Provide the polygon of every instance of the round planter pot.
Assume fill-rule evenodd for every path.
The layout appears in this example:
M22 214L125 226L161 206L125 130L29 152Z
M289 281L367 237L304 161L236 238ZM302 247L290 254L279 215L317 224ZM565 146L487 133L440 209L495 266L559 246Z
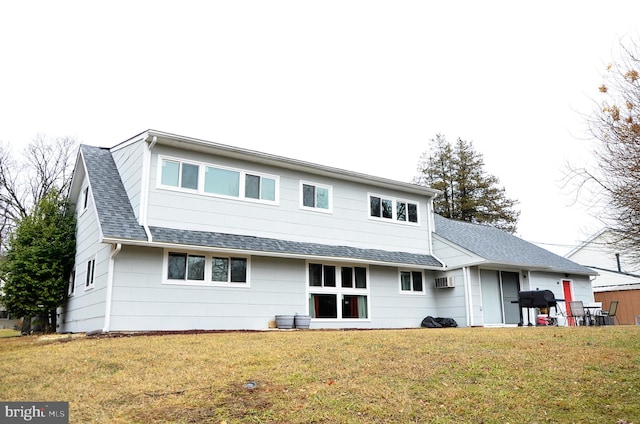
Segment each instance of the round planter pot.
M310 321L311 317L308 315L295 315L295 319L294 320L296 329L297 328L304 329L308 329L310 325Z
M277 315L275 316L276 320L276 324L277 328L282 329L290 329L294 328L294 315Z

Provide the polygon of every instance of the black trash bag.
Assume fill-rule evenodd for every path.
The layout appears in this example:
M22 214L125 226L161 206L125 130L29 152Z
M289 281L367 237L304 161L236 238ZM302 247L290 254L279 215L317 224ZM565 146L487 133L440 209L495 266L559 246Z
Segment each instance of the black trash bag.
M437 320L430 316L426 316L422 321L421 326L427 328L442 328L442 325L436 321Z
M436 317L435 320L438 323L443 327L457 327L457 322L452 318L448 318Z

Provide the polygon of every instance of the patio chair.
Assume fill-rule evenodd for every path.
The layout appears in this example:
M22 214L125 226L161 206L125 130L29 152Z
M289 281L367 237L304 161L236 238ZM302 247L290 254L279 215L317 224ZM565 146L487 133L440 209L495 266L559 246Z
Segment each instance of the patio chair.
M619 326L620 324L619 320L617 317L617 312L619 301L615 300L611 302L608 311L603 310L598 313L596 317L599 325L607 325L607 321L615 323L615 320L617 320ZM610 320L607 320L607 316L608 317L614 318Z
M569 301L569 309L567 317L569 318L569 325L572 321L574 323L573 325L577 326L586 324L585 318L586 316L585 310L582 301Z

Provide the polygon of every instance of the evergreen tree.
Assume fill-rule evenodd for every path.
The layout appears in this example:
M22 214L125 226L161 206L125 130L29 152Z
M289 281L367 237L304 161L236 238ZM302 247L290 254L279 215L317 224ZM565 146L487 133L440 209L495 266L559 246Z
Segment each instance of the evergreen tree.
M68 212L67 201L61 198L56 189L52 190L39 201L31 213L20 220L9 240L9 248L0 266L0 275L4 282L4 302L9 312L17 316L42 316L46 331L50 322L54 331L56 323L56 308L62 305L67 291L69 272L73 263L75 251L75 217Z
M483 169L484 165L483 156L474 150L472 143L458 138L455 145L451 145L442 134L437 134L432 141L431 150L422 154L418 167L419 174L413 182L439 190L443 193L434 199L434 208L435 212L445 217L470 222L490 225L512 233L516 231L519 212L513 208L518 202L506 197L505 189L499 186L499 178L488 174Z

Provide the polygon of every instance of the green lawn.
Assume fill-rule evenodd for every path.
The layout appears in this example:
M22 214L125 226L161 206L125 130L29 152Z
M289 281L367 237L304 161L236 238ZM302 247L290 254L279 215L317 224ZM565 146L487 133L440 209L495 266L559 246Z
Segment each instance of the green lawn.
M106 338L18 337L0 339L0 381L3 401L70 401L70 422L84 423L233 422L306 423L545 423L640 423L640 326L563 328L565 327L382 330L362 331L288 331L246 332ZM252 390L245 386L250 382L257 384Z

